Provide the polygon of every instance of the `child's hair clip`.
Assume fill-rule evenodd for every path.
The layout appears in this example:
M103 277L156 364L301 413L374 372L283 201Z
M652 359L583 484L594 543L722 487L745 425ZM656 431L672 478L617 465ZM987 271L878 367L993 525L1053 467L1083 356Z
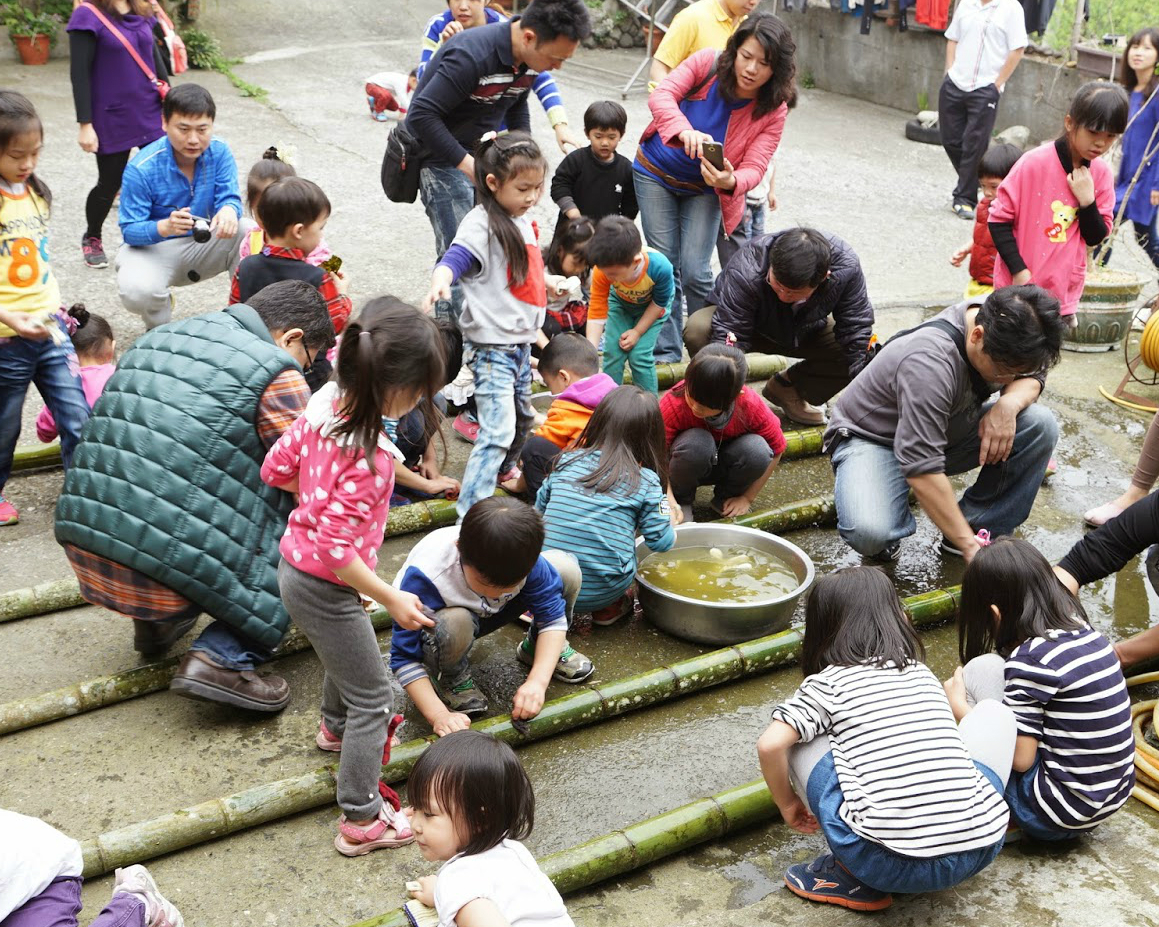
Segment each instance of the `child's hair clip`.
M495 141L498 137L498 131L493 130L483 134L480 138L480 144Z
M277 145L276 150L277 159L293 168L296 157L296 149L292 146Z

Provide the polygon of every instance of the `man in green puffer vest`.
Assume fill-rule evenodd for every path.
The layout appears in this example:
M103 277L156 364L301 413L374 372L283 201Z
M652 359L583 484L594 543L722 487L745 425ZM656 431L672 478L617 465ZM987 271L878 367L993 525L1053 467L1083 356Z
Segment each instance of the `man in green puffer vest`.
M97 403L77 449L56 510L56 535L77 575L85 600L135 618L135 649L148 656L163 653L204 613L213 618L183 659L170 687L180 695L261 711L280 711L289 701L289 686L278 676L259 677L254 670L282 640L289 622L277 585L278 544L295 501L291 495L263 484L259 472L267 450L304 410L310 394L302 373L336 340L325 303L315 288L301 281L283 281L263 289L245 304L157 327L139 339L123 357Z

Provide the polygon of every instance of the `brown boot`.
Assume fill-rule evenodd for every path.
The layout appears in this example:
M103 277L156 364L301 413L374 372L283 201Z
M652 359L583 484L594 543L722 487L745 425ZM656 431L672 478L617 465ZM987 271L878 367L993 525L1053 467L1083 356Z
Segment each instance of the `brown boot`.
M818 426L827 422L823 409L806 402L791 383L778 373L767 381L762 394L768 401L782 409L786 417L800 425Z
M198 651L190 651L183 658L170 685L170 690L183 697L226 704L254 711L275 712L282 710L288 703L290 695L288 683L282 678L274 675L262 677L251 671L231 670L214 664L207 655Z

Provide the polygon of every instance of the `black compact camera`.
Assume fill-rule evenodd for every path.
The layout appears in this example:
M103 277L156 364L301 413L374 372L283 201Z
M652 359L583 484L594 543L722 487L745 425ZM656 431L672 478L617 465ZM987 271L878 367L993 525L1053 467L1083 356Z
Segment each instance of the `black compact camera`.
M211 237L210 222L207 218L193 216L194 222L192 230L192 236L195 241L199 243L205 243L209 241Z

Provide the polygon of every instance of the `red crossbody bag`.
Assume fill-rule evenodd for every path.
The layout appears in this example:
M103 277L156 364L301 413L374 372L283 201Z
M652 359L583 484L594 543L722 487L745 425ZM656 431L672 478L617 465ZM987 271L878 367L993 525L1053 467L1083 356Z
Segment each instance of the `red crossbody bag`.
M122 44L138 66L156 89L161 99L164 100L170 90L170 86L166 81L159 79L153 70L146 64L132 44L124 35L102 12L98 7L88 3L84 3L93 13Z

